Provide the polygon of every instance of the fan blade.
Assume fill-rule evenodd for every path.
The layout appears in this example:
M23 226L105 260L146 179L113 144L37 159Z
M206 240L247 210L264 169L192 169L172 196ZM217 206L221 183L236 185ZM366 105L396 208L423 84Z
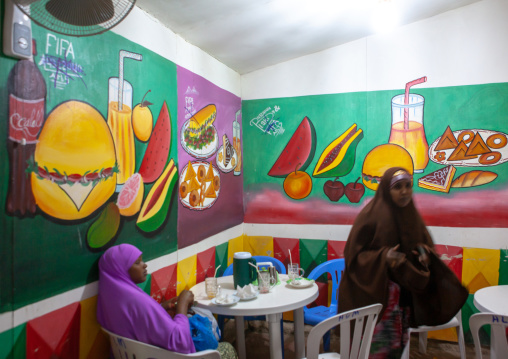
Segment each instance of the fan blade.
M112 0L49 0L46 5L46 10L57 19L65 23L77 26L84 26L97 25L108 21L112 19L114 15L114 8Z

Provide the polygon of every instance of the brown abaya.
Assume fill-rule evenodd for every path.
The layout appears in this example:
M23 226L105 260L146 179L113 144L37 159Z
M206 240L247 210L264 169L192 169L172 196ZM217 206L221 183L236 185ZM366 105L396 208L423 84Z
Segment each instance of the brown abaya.
M443 324L452 319L466 301L468 294L455 275L439 258L435 252L433 242L427 229L412 200L406 207L398 207L393 201L390 194L390 183L394 173L403 168L391 168L384 173L373 200L367 204L357 217L348 238L344 253L346 265L339 288L338 313L377 303L383 304L383 312L387 305L389 294L389 282L391 281L401 286L401 306L410 308L410 326ZM420 263L417 255L413 253L419 244L426 245L430 250L430 262L428 268ZM387 251L399 244L398 252L405 254L405 258L398 259L395 264L388 265Z

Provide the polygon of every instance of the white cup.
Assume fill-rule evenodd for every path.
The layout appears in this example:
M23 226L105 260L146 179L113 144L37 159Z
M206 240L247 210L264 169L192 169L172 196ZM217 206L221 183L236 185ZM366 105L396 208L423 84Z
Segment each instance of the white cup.
M303 277L304 273L304 269L299 267L299 264L295 263L290 263L292 264L288 264L288 275L290 280L293 280L297 278ZM300 274L301 271L301 276Z

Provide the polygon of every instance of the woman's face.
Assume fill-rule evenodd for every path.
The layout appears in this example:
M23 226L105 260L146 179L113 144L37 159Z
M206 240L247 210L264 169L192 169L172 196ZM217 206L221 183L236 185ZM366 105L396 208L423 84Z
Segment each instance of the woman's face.
M407 206L410 202L412 198L412 182L406 178L395 183L390 189L390 194L393 201L397 206L402 208Z
M147 276L147 264L143 261L142 256L143 255L140 255L133 265L129 268L128 272L132 280L137 284L142 283L146 280Z

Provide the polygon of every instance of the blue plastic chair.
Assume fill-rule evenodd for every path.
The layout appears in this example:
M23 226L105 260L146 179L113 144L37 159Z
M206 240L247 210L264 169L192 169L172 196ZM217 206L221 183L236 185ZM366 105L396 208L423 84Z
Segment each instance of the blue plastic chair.
M307 278L316 280L324 274L328 273L331 275L332 285L331 303L329 307L323 306L318 306L311 308L304 307L304 320L305 324L316 325L321 322L336 315L338 306L338 289L342 274L345 267L345 262L343 258L328 261L317 266L315 269L311 271ZM330 349L330 332L327 332L323 337L323 347L327 353Z
M287 274L286 269L283 263L279 260L275 258L267 256L253 256L257 263L268 262L272 263L275 268L279 274ZM224 324L226 318L235 318L232 316L219 315L217 320L219 328L223 334ZM249 316L244 318L246 321L257 320L266 320L266 316ZM223 274L223 276L233 275L233 263L226 268ZM283 326L283 322L281 318L281 344L283 356L284 356L284 343Z

